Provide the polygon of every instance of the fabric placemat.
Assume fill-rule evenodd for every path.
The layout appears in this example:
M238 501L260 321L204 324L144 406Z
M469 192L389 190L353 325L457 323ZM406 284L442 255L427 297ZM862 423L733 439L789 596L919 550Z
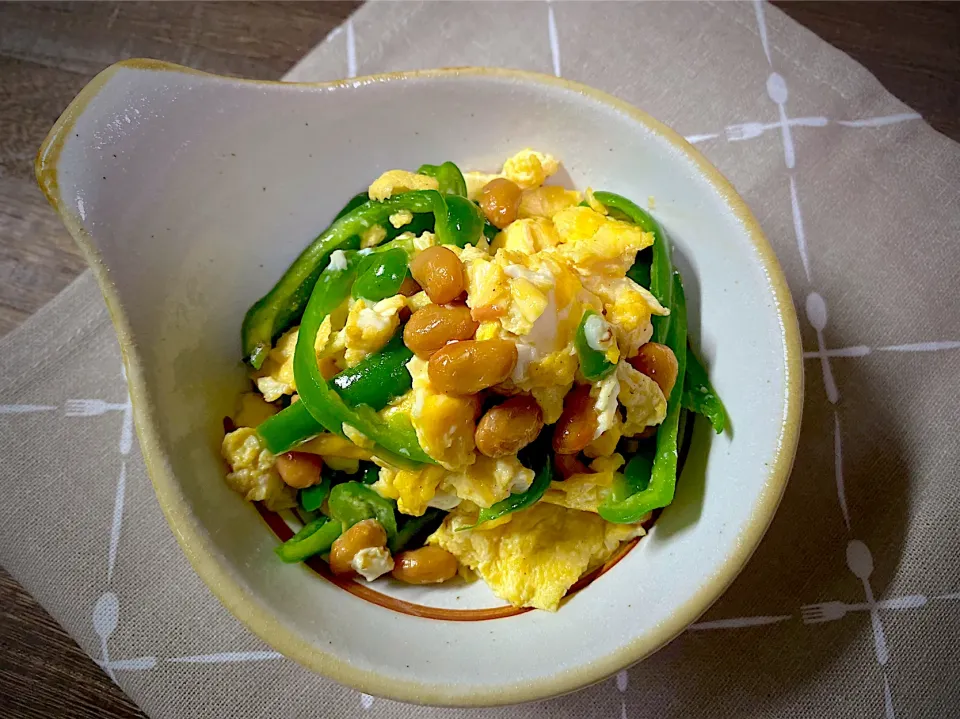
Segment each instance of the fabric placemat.
M654 657L588 690L537 704L482 710L433 709L375 699L315 676L261 644L224 610L187 564L160 512L137 448L117 344L99 293L89 272L0 344L0 432L5 440L0 465L0 562L151 717L695 717L945 717L960 713L960 492L956 490L960 453L956 435L960 387L960 150L887 92L866 70L765 3L484 3L367 4L292 70L290 80L322 80L383 71L458 65L495 65L554 73L601 88L645 109L687 136L727 175L755 212L784 266L800 315L807 370L805 416L795 470L776 519L752 561L730 590L697 624Z

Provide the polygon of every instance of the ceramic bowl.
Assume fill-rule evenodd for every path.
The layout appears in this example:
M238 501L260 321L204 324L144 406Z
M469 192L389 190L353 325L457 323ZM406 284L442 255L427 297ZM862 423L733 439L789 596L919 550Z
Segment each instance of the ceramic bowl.
M210 75L142 59L109 67L78 95L46 139L36 163L41 186L88 258L113 317L126 365L140 444L162 509L190 562L225 606L263 640L306 667L370 694L429 704L488 705L539 699L583 687L651 654L681 632L715 601L746 563L770 522L786 484L798 437L802 390L801 353L795 314L783 274L753 215L720 173L671 129L613 97L574 83L524 72L475 68L394 74L316 85L253 82ZM562 159L561 182L610 190L652 206L672 237L689 296L692 336L731 415L733 431L717 438L698 420L675 502L661 516L650 534L554 613L506 609L482 582L425 589L380 582L370 594L331 583L304 566L286 566L275 558L276 530L224 484L220 455L221 422L245 384L238 337L242 316L350 197L387 169L453 160L463 168L495 171L505 157L528 145Z

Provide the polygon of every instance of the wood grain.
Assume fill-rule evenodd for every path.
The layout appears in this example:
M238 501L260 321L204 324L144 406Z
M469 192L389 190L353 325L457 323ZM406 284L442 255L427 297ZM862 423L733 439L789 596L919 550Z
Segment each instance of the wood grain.
M10 331L58 292L85 267L82 258L34 184L32 158L49 127L80 88L105 66L126 57L148 56L186 64L212 72L267 79L277 78L358 6L352 2L294 3L155 3L151 2L83 3L0 3L0 318L0 336ZM960 140L960 3L862 3L776 2L789 15L866 66L895 95L919 111L937 130ZM137 708L8 574L0 570L0 716L6 719L144 717Z
M773 2L780 10L862 64L894 95L913 108L936 129L955 140L960 140L960 2Z

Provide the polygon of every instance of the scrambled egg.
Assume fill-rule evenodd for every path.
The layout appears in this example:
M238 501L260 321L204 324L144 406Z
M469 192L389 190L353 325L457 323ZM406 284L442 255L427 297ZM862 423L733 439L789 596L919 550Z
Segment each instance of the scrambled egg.
M578 192L555 186L546 186L524 191L521 196L521 200L518 214L520 218L536 217L543 218L551 218L562 210L576 206L581 202L581 196Z
M443 481L444 488L452 491L463 500L467 500L480 507L486 508L506 498L511 494L526 491L534 480L534 471L523 466L515 455L493 459L479 454L475 462L462 470L448 474Z
M552 482L544 496L542 501L573 509L597 513L599 506L609 495L616 473L626 462L620 454L612 454L612 456L596 458L590 465L591 472L572 475L565 480Z
M559 168L559 162L552 156L528 148L519 152L505 161L502 171L503 176L517 184L523 190L535 188L543 184L547 178L556 173Z
M267 402L275 401L284 395L293 395L296 391L293 366L293 360L300 327L294 327L283 334L268 354L261 368L252 374L253 381ZM340 331L348 317L349 303L345 302L324 319L315 342L315 349L323 376L328 379L343 368L343 336Z
M565 508L542 502L514 514L509 522L490 528L483 526L472 530L456 531L458 527L473 525L476 515L458 509L451 513L429 540L454 554L461 563L478 574L489 585L496 595L515 605L557 611L562 598L581 575L609 559L621 542L643 534L644 530L638 525L610 524L595 514Z
M247 501L262 501L269 510L276 511L295 507L297 503L297 495L295 490L287 486L280 477L275 465L275 456L263 447L254 429L248 427L244 427L227 434L222 441L221 451L231 470L226 476L228 487L243 495Z
M629 278L587 277L583 279L584 287L598 299L603 309L606 321L612 325L621 354L626 357L634 356L641 345L649 341L652 334L651 315L666 316L670 310L664 309L650 292Z
M509 251L526 255L532 255L544 249L555 247L560 243L560 238L554 225L547 219L543 217L530 217L516 220L508 225L494 240L489 247L495 252L502 248Z
M353 367L369 355L381 350L394 335L400 324L399 311L407 306L407 298L402 295L396 295L373 303L362 298L350 300L349 312L343 330L344 359L347 367Z
M621 431L624 436L633 436L640 433L648 426L660 424L666 416L666 399L656 382L625 361L618 364L616 374L619 381L619 401L626 410L626 418Z
M372 486L381 496L397 500L399 510L406 515L421 516L430 507L452 509L465 499L478 507L488 507L514 493L523 492L532 484L534 472L521 464L515 455L494 459L479 454L474 463L458 471L451 471L441 466L428 466L415 470L403 470L388 466L381 466L378 481Z
M592 208L576 206L560 211L553 216L552 220L563 243L558 249L561 256L581 274L587 276L602 276L623 277L634 263L637 252L651 245L654 239L653 233L644 233L638 226L599 213Z
M432 177L402 170L391 170L384 173L373 182L368 189L368 194L371 200L380 201L388 199L393 195L416 190L437 190L439 186L438 180Z
M552 156L526 148L506 160L500 173L465 172L464 177L467 187L469 199L475 200L479 199L481 191L486 184L497 178L505 178L514 182L523 190L530 190L535 189L541 185L559 169L559 162Z
M389 221L393 227L398 229L403 226L413 221L413 213L408 210L401 210L389 216Z
M437 392L430 382L427 372L427 362L415 356L406 364L412 378L413 403L410 413L410 418L422 448L444 467L450 470L459 470L473 463L476 459L474 435L480 410L479 399L475 396L453 396Z
M232 419L236 427L255 427L278 412L278 408L265 400L262 395L254 392L242 393L239 399L238 408Z
M383 497L396 500L399 511L412 516L422 516L437 492L439 485L447 471L442 467L434 465L415 470L403 470L387 466L381 466L378 480L372 487Z

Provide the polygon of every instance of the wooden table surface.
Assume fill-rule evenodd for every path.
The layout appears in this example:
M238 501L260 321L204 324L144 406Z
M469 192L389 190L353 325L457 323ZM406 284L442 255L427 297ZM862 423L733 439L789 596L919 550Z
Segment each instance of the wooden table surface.
M46 132L74 95L102 68L125 57L148 56L189 65L212 72L259 78L277 79L360 3L348 2L295 3L81 3L0 3L0 337L16 327L84 270L82 257L35 185L31 160ZM862 63L895 95L921 113L930 125L960 141L960 3L796 3L776 3L790 16ZM144 716L15 581L0 568L0 717L140 717Z

